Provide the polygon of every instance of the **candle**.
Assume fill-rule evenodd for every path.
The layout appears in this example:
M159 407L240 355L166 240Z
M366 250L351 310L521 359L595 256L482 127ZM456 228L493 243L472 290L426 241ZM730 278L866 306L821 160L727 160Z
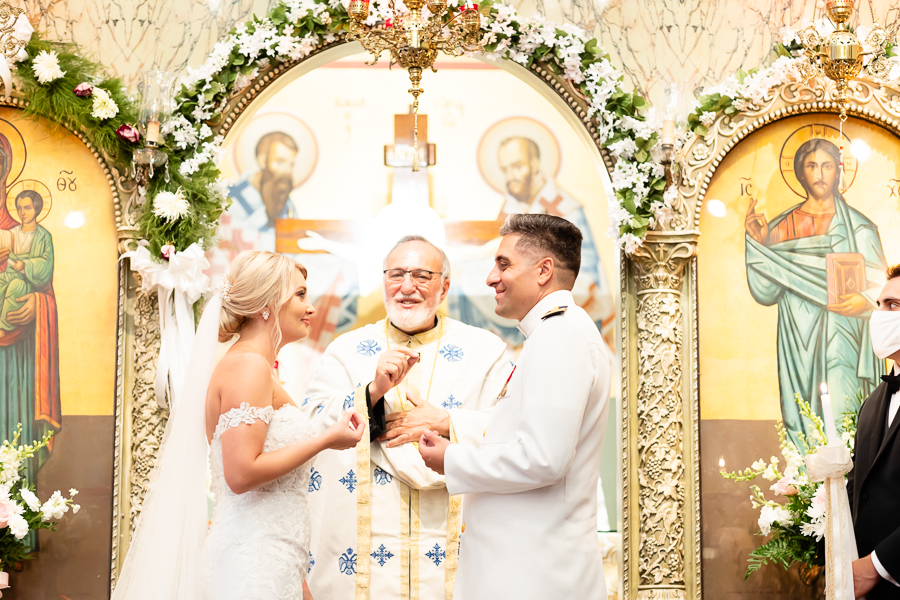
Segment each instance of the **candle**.
M675 121L671 119L667 119L663 121L662 138L661 143L665 145L674 145L675 137Z
M830 396L827 392L827 385L823 382L820 387L822 394L820 397L823 413L823 418L826 436L829 443L837 442L839 440L832 408Z
M149 120L147 124L147 134L146 138L148 143L154 144L154 145L158 143L160 130L160 122L156 120Z

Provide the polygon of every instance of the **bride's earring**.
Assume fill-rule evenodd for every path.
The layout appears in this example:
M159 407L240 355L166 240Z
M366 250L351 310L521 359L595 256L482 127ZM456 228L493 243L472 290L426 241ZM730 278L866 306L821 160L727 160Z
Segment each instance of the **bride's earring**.
M262 316L265 321L266 321L270 318L269 317L270 314L268 309L264 309L262 312Z

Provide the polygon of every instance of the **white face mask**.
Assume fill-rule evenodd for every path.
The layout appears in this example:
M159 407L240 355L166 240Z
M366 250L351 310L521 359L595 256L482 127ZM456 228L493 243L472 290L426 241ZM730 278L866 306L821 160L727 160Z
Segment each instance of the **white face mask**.
M882 311L873 311L870 321L870 334L874 353L880 358L884 360L900 350L900 311Z

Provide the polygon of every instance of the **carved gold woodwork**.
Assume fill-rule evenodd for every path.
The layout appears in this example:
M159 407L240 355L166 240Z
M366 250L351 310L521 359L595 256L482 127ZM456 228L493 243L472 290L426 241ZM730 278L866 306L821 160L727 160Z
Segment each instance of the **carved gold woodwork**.
M687 274L692 274L698 234L692 231L649 232L643 244L627 261L632 282L624 299L628 304L628 318L623 320L623 344L635 355L629 362L623 388L624 397L623 464L625 488L623 492L623 541L626 549L623 586L626 598L653 599L681 599L699 596L699 552L695 503L697 489L696 416L691 389L696 379L690 375L697 366L692 355L686 353L695 328L690 319L692 294L683 294Z

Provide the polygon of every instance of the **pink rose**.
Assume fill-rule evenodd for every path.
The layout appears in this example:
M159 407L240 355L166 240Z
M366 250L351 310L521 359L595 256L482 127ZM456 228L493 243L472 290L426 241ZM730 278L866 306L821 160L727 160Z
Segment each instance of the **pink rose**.
M167 245L161 246L161 254L164 259L168 260L176 253L176 248L172 245Z
M126 141L133 143L137 143L140 137L137 129L129 125L121 125L116 131L120 138Z
M825 485L821 485L817 490L812 499L811 504L813 508L819 509L824 512L826 508L827 502L825 496L827 492Z
M776 495L792 496L797 494L799 490L793 485L795 482L792 477L784 477L771 486L771 490L775 492Z
M9 518L15 514L15 507L13 503L2 501L4 502L0 502L0 529L7 527Z
M93 86L87 82L83 82L74 88L74 94L80 98L84 98L91 97L93 90Z

